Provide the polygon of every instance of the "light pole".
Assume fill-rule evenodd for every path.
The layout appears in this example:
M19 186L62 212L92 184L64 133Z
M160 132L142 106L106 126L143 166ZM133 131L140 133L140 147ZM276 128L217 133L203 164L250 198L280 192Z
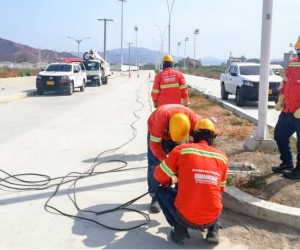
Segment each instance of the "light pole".
M181 42L178 42L177 47L177 62L179 65L179 61L178 54L179 46L181 46Z
M194 71L195 69L195 58L196 44L196 35L199 34L199 29L196 29L194 32Z
M91 37L86 37L82 39L79 40L72 37L67 37L73 39L78 43L78 59L79 57L79 48L81 41L85 40L83 39L88 39Z
M186 43L189 39L187 36L185 39L185 44L184 57L184 68L186 68Z
M161 54L160 47L160 46L156 39L153 38L153 40L157 43L158 47L158 55L156 63L156 70L159 70L160 68L161 62L159 62L160 57L161 59L160 52Z
M136 32L136 48L135 53L136 51L135 55L136 53L136 68L137 66L137 35L138 27L135 26L134 29Z
M123 2L126 2L126 0L118 0L122 2L122 6L121 17L121 66L123 63Z
M171 54L170 49L170 42L171 38L170 40L171 28L171 17L173 6L175 0L173 0L171 5L170 7L169 2L170 1L166 0L167 1L168 9L169 19L169 23L168 27L169 25L168 34L169 32L168 37L168 52L169 56Z
M114 21L112 19L108 19L104 18L106 19L98 19L98 21L104 21L104 60L107 60L106 55L106 25L107 21Z
M163 33L162 32L159 26L157 25L154 26L158 27L160 33L161 39L161 64L162 66L163 54L163 49L164 37L166 29L168 26L169 25L166 26Z

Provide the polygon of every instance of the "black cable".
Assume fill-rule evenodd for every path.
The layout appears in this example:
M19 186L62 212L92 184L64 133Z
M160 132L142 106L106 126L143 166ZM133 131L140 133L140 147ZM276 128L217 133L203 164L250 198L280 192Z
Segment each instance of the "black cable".
M149 191L115 208L101 211L96 211L80 209L77 203L75 190L77 181L89 177L97 176L95 175L138 169L142 169L139 167L124 169L127 165L127 161L117 160L110 160L103 162L96 163L100 156L106 153L115 151L131 142L137 136L137 130L133 125L141 118L135 113L143 109L144 105L139 99L139 93L142 87L142 83L136 92L136 101L141 104L141 108L134 111L133 114L137 119L130 125L133 130L133 134L132 138L120 146L116 148L104 151L97 155L91 168L85 172L81 173L77 172L72 172L62 177L51 178L47 175L32 173L30 173L11 175L0 169L0 171L7 175L8 177L0 179L0 186L12 190L24 191L35 190L43 190L51 187L55 187L55 190L45 203L44 208L47 212L54 213L53 211L57 212L56 214L62 215L70 218L83 220L92 222L109 229L121 231L134 229L146 225L150 220L149 215L136 209L126 208L141 198L149 193ZM129 228L116 228L108 226L91 219L80 216L68 214L50 205L49 204L50 200L55 197L61 186L71 182L73 182L69 188L73 187L73 197L71 197L69 193L68 196L78 211L83 213L86 212L95 214L96 216L114 212L120 210L124 210L138 213L143 216L146 220L145 222ZM108 163L111 162L119 162L124 163L124 165L107 171L95 171L96 167L104 163ZM30 177L32 176L41 178L41 180L31 181L33 180L26 180L19 177ZM51 184L52 181L60 181L56 183ZM2 182L6 183L5 186Z

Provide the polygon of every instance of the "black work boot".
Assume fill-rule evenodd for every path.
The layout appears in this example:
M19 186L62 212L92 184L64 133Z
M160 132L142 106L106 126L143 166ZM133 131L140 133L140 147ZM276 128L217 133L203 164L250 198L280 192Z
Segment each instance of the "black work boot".
M150 205L150 211L155 213L159 213L161 210L161 209L158 203L156 198L154 197L153 197L151 202Z
M185 239L189 239L190 238L187 228L184 227L178 224L173 227L175 228L171 230L171 237L172 241L176 243L180 243L184 241Z
M208 228L207 234L206 237L206 242L209 243L215 244L219 244L219 236L218 232L220 227L219 225L215 225L212 227Z
M272 167L272 171L276 173L283 173L284 170L292 170L294 166L293 167L293 163L282 163L278 166L276 166Z
M300 179L300 167L297 167L291 170L287 170L283 171L283 176L290 179Z

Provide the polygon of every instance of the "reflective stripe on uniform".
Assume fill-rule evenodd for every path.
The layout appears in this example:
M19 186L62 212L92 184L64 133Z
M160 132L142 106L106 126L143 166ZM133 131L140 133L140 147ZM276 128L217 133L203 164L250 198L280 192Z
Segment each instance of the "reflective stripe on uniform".
M182 149L181 154L194 154L199 155L205 157L211 158L215 158L220 160L227 164L227 158L222 155L218 153L205 151L204 150L200 150L192 148L184 148L186 149Z
M163 89L170 88L174 88L179 87L179 84L177 83L172 84L160 85L160 88Z
M288 66L296 67L300 67L300 62L290 62Z
M187 85L182 85L181 84L180 89L184 89L187 88Z
M153 89L152 88L152 92L155 93L159 93L159 90Z
M164 173L170 177L175 174L165 163L165 161L162 161L160 165L159 165L161 169Z
M189 135L189 141L193 142L194 140L193 136Z
M222 182L220 184L221 187L225 187L226 185L226 181Z
M162 141L162 138L158 138L151 135L150 136L150 141L158 143Z

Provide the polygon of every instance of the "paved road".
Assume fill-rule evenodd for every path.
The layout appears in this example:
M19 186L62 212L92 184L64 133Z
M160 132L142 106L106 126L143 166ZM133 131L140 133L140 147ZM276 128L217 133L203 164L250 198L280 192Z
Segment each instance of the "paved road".
M0 154L1 170L13 175L23 173L38 173L52 177L65 176L71 172L83 173L91 169L95 163L102 163L95 171L105 171L124 165L118 162L103 163L112 160L127 161L128 167L138 169L111 173L81 180L76 185L76 198L80 209L98 211L114 208L142 194L147 191L146 176L146 122L152 110L150 95L154 73L140 71L139 79L136 73L132 73L130 79L126 73L109 80L109 84L98 87L87 87L84 93L77 91L71 96L61 95L49 92L42 96L33 95L29 97L12 101L0 102ZM106 229L90 222L76 220L44 211L44 205L55 190L55 188L37 191L12 192L3 187L0 193L0 208L1 234L0 248L54 249L69 248L126 248L137 249L144 248L170 249L213 248L205 243L202 234L196 231L190 231L192 239L181 245L171 243L168 237L170 229L162 213L150 214L151 220L147 226L130 231L114 231ZM145 221L139 214L120 211L116 213L99 216L86 212L78 212L69 198L72 194L71 183L61 187L49 204L65 213L96 220L107 225L117 227L130 227ZM251 219L225 210L222 217L225 227L220 233L221 242L215 249L245 249L251 247L244 241L236 241L238 235L243 238L243 234L249 234L246 229L240 235L233 232L240 232L244 220L260 231L261 225L257 219L257 225L251 224ZM15 95L21 92L32 92L35 88L35 77L0 80L0 99L9 93ZM219 81L185 75L189 84L219 97ZM148 214L150 197L146 196L134 203L132 207ZM40 177L32 176L21 176L27 180L45 180ZM276 226L266 226L275 236L279 229ZM1 185L5 184L5 173L0 172ZM249 109L255 116L255 106ZM104 154L99 154L110 149L115 149ZM255 237L259 237L260 232L255 231ZM265 221L262 225L269 225Z
M97 87L87 87L84 93L77 91L71 96L61 95L49 92L42 96L33 96L0 104L0 155L1 169L12 175L24 173L37 173L47 175L52 178L66 175L71 172L83 173L91 169L97 155L105 150L120 148L100 156L96 162L104 162L108 160L122 160L128 162L128 168L138 168L133 171L126 171L101 175L79 181L76 186L76 196L79 207L86 210L100 211L120 205L138 196L147 191L146 172L146 136L147 130L146 121L152 110L151 102L149 98L152 84L147 72L140 72L140 77L133 73L131 79L126 76L110 79L108 85ZM86 221L75 220L45 211L44 206L49 197L54 193L54 188L38 191L11 192L4 187L0 194L0 219L1 223L0 232L1 237L0 248L54 249L69 248L160 248L208 248L198 232L192 233L193 239L180 246L168 241L169 227L162 213L152 214L150 223L145 227L130 231L117 232L106 229ZM143 217L135 213L119 212L96 217L90 213L77 211L67 194L72 195L69 185L63 185L49 204L63 212L88 218L116 227L129 227L145 221ZM132 207L147 213L150 199L146 196L135 203ZM122 163L110 162L99 166L95 171L103 171L122 166ZM222 242L217 248L234 248L238 245L225 237L220 237ZM28 91L32 83L34 89L34 78L25 78L21 81L27 81ZM27 180L45 180L40 177L30 176L22 176ZM0 177L3 179L7 176L1 172ZM2 180L1 184L7 184Z

